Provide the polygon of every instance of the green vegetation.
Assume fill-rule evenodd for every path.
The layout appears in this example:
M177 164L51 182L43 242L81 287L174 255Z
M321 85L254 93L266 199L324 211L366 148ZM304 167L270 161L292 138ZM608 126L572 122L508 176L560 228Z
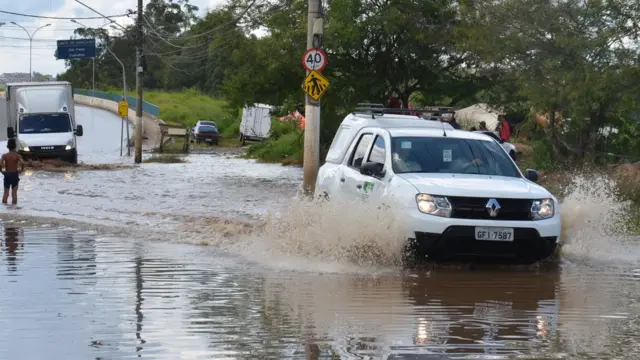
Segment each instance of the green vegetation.
M359 102L388 103L391 96L400 99L404 105L448 105L462 107L483 102L501 111L515 124L515 119L525 120L513 128L514 142L527 143L531 156L520 161L548 173L588 166L600 168L640 159L640 65L640 40L635 20L640 16L640 7L629 1L592 2L523 0L502 1L408 0L333 0L323 9L325 29L323 47L330 57L324 73L332 85L322 100L321 144L326 147L343 117ZM277 0L258 4L249 0L235 0L208 12L202 19L195 16L197 8L183 0L150 0L145 8L146 58L145 87L145 98L160 106L163 120L189 126L199 118L209 118L219 123L224 135L231 139L237 134L239 110L244 104L263 103L279 106L274 116L287 115L305 101L299 85L304 74L299 58L306 48L307 4L306 0ZM293 126L281 129L274 125L275 135L268 141L251 145L248 154L266 161L299 162L302 157L302 134ZM77 37L98 37L101 46L109 45L129 69L134 68L135 58L134 46L135 28L130 25L121 37L112 37L105 29L77 29ZM97 80L102 88L110 87L119 92L121 66L105 51L97 59ZM90 87L92 71L91 58L66 61L68 69L60 78L71 81L78 87ZM259 27L267 28L267 35L259 38L249 32ZM614 126L618 131L607 136L602 132ZM129 76L129 86L133 87L135 79Z
M297 165L302 164L303 154L303 141L304 133L298 127L296 122L292 121L282 122L276 119L272 119L271 126L271 136L269 140L257 143L250 146L247 152L248 157L256 158L266 162L279 162L286 165L293 164Z

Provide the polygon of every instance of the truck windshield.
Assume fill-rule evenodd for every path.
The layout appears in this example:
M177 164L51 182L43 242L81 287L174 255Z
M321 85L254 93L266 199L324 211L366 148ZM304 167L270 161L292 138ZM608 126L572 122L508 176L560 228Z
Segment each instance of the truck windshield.
M19 128L19 133L27 134L36 133L52 133L71 132L72 130L69 115L64 113L60 114L39 114L25 115L21 117Z
M521 177L516 167L500 145L493 141L447 137L394 137L392 141L392 166L395 173L436 173L473 174L515 177Z

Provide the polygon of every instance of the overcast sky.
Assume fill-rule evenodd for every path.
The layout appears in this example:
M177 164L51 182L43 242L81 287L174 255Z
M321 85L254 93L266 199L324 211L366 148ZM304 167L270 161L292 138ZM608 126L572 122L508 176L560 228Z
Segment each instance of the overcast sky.
M64 61L55 59L54 54L56 46L56 40L69 39L73 32L78 26L69 20L43 19L0 13L0 21L5 23L0 29L0 73L17 72L29 73L29 43L27 33L18 26L11 24L12 21L24 27L31 33L42 25L51 24L50 26L40 29L33 38L32 63L32 70L46 74L55 75L64 71ZM73 0L2 0L0 4L0 10L32 15L59 17L87 17L100 16ZM125 14L128 9L135 9L138 0L80 0L105 15ZM221 4L226 0L191 0L191 3L200 7L200 15ZM106 24L105 20L77 20L90 28ZM128 24L133 21L127 17L113 19L122 24ZM149 1L144 0L144 6Z

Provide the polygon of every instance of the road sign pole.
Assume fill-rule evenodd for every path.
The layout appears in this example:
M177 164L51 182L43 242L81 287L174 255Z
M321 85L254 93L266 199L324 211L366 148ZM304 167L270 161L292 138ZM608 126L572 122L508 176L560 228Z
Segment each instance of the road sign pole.
M321 112L320 103L307 94L305 104L304 148L303 159L303 189L306 195L312 196L315 190L315 185L318 173L320 156L319 152L320 128L320 116ZM321 19L322 15L322 4L320 0L309 0L308 5L307 49L312 49L314 46L314 31L314 25L317 19ZM323 30L321 27L316 35L321 39ZM310 71L307 70L307 76Z

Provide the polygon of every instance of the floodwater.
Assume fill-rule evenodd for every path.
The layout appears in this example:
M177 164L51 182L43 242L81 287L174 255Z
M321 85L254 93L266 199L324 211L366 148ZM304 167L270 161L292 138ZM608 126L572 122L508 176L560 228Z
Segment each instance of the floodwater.
M615 219L624 216L624 207L612 198L606 182L578 179L564 202L568 218L565 230L567 245L559 259L539 267L436 267L407 269L397 262L402 242L396 232L400 225L396 218L355 209L329 208L294 199L301 177L301 169L271 165L218 155L193 155L183 164L151 164L112 171L71 171L67 173L32 171L22 177L20 205L1 212L0 297L0 359L241 359L500 359L504 358L551 359L640 359L640 348L636 343L640 330L640 241L618 234ZM133 158L119 158L120 122L108 113L81 107L85 137L79 146L84 163L129 163Z

